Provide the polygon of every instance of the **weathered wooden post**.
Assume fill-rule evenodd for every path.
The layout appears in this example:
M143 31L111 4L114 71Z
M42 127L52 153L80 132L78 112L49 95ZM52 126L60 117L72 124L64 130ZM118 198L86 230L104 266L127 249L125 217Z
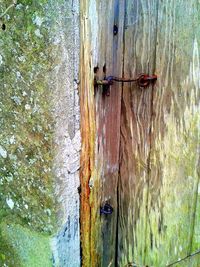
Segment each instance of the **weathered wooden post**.
M7 267L78 267L151 266L156 267L183 266L200 267L200 229L199 218L200 214L199 183L200 84L199 77L200 70L199 45L200 40L199 15L200 4L198 0L170 0L166 1L156 0L37 0L0 1L0 76L1 80L0 119L0 266Z
M148 1L96 0L81 1L81 56L80 69L81 83L80 90L82 129L81 188L81 216L82 260L83 266L172 266L180 262L181 266L200 266L199 248L200 244L199 233L199 88L199 24L199 1L166 1L152 0ZM137 82L122 82L128 79L137 80L143 74L143 83ZM154 83L149 83L144 88L145 79L154 79ZM104 205L109 208L104 212Z

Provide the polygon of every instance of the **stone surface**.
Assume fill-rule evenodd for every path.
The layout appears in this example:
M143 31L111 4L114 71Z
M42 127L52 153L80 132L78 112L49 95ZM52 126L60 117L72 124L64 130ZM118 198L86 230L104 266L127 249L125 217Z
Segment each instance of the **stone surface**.
M79 197L77 189L79 185L79 158L80 144L79 121L78 75L79 47L79 26L78 1L69 0L65 1L41 0L37 1L25 0L19 0L14 8L12 0L0 2L1 29L0 34L0 79L1 83L0 98L0 221L0 266L22 266L26 267L37 266L79 266L80 257L79 238Z
M55 261L55 266L65 266L76 267L80 265L79 214L79 197L78 193L79 179L79 170L80 138L79 123L80 119L79 112L78 81L79 59L79 1L50 1L50 8L55 19L54 25L54 29L52 33L52 42L57 47L53 51L55 65L52 71L52 82L51 87L53 90L53 94L55 129L55 151L54 172L57 178L55 192L59 207L58 212L58 217L61 229L53 240L52 245Z

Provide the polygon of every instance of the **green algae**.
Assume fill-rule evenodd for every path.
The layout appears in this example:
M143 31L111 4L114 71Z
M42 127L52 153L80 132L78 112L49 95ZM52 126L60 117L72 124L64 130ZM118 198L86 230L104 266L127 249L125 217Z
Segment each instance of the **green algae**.
M50 248L47 245L48 241L47 237L39 236L36 232L51 234L55 231L55 201L53 195L53 173L52 168L53 156L53 132L54 124L51 109L52 111L51 101L52 93L49 84L49 74L52 66L51 49L49 38L50 25L49 24L47 10L47 1L22 0L17 2L17 6L12 8L5 14L1 20L1 24L5 23L5 30L0 29L0 82L1 86L0 93L0 204L0 223L3 219L5 223L1 228L0 241L0 263L4 262L8 262L8 266L49 266L48 261ZM0 14L2 14L13 1L4 1L0 3ZM39 260L47 258L45 264L40 265ZM8 227L4 225L12 223L19 224ZM30 233L28 229L32 229ZM44 248L43 252L39 252Z
M6 26L6 31L1 33L1 39L0 43L2 60L1 67L1 83L2 87L0 93L1 111L0 123L1 127L0 140L1 149L6 155L1 154L0 161L1 209L5 210L7 214L14 216L20 217L21 221L36 229L51 232L51 209L54 203L52 195L52 169L53 121L50 110L50 93L48 87L48 75L50 68L50 63L48 39L48 30L47 26L42 27L41 23L45 23L43 1L20 1L16 8L9 16L5 22ZM13 201L14 205L12 212L8 204L8 200ZM1 4L2 11L6 8L6 4ZM39 26L41 37L36 35Z

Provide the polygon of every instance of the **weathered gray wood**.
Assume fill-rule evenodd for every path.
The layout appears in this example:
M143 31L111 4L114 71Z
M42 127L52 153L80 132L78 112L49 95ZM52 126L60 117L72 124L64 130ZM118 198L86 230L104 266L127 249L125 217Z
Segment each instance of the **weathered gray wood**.
M123 86L121 121L121 137L120 160L120 174L119 197L119 222L118 227L119 231L118 252L118 266L124 266L130 262L137 262L145 265L147 225L148 218L148 212L147 207L149 191L149 177L151 142L152 122L152 111L153 87L145 88L139 88L137 84L129 84ZM156 45L157 0L153 1L127 1L126 8L125 41L124 58L124 77L136 77L141 73L153 74L155 67Z
M83 266L118 266L123 267L135 263L140 265L163 266L186 256L198 249L199 245L199 183L199 46L200 32L198 28L199 18L198 14L199 4L197 0L187 1L180 1L170 0L165 2L157 0L117 1L106 1L84 0L81 7L82 15L81 83L82 145L82 161L81 179L82 189L81 198L82 204L81 213L83 260ZM102 87L93 92L94 67L98 67L95 75L99 78L110 75L129 77L136 77L139 73L158 74L158 82L154 87L140 88L134 84L115 85L111 87L110 97L102 96ZM99 216L99 208L107 200L114 208L114 214ZM198 254L189 261L182 262L182 266L198 266L200 260ZM117 36L113 36L112 28L114 23L118 24L119 32ZM102 70L106 63L106 73ZM118 122L121 111L121 123Z
M153 222L160 217L162 218L161 229L161 233L154 230L154 236L158 236L162 234L162 238L155 237L154 241L159 245L166 256L161 259L161 251L158 249L153 250L153 254L149 252L149 261L156 261L161 264L176 260L199 249L199 221L194 219L199 217L199 212L196 208L199 202L198 190L199 178L199 103L200 100L199 93L200 86L199 81L199 43L200 39L199 24L200 20L199 15L199 1L193 1L170 1L159 5L158 14L158 23L156 67L156 71L160 77L158 89L160 89L155 91L154 100L154 114L153 127L154 131L155 147L152 153L152 171L151 178L153 189L160 179L159 203L158 210L150 211L149 229L152 228ZM182 266L199 266L200 259L198 255L190 260L182 263Z
M119 261L119 266L125 266L129 262L151 266L164 266L181 258L199 249L199 198L198 190L199 186L199 43L200 39L199 30L199 5L198 1L170 1L128 1L128 12L125 45L133 57L125 59L125 70L132 74L136 71L156 72L159 78L155 87L141 91L133 87L125 86L123 91L122 114L122 123L121 160L120 169L121 179L120 189L121 207L119 228L120 240L118 249ZM191 259L181 263L181 266L199 266L200 259L197 255Z

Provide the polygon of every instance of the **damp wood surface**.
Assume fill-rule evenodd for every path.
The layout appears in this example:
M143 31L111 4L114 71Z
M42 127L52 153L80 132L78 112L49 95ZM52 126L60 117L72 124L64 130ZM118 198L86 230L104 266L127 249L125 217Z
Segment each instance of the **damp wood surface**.
M81 188L81 222L82 266L118 266L122 267L138 265L159 267L168 265L197 251L200 245L200 230L199 219L200 215L199 194L199 133L200 129L199 80L200 67L199 63L200 21L199 13L200 3L196 0L188 1L132 0L122 1L118 0L108 1L84 0L81 4L81 66L80 75L81 79L80 92L82 131ZM135 84L115 84L111 86L110 96L105 95L102 87L94 88L94 76L101 79L105 76L137 77L139 73L158 74L158 80L156 84L147 88L140 88ZM199 254L173 266L191 266L198 267L200 263ZM100 215L100 206L107 201L115 209L111 215ZM118 27L117 35L112 34L115 23Z

